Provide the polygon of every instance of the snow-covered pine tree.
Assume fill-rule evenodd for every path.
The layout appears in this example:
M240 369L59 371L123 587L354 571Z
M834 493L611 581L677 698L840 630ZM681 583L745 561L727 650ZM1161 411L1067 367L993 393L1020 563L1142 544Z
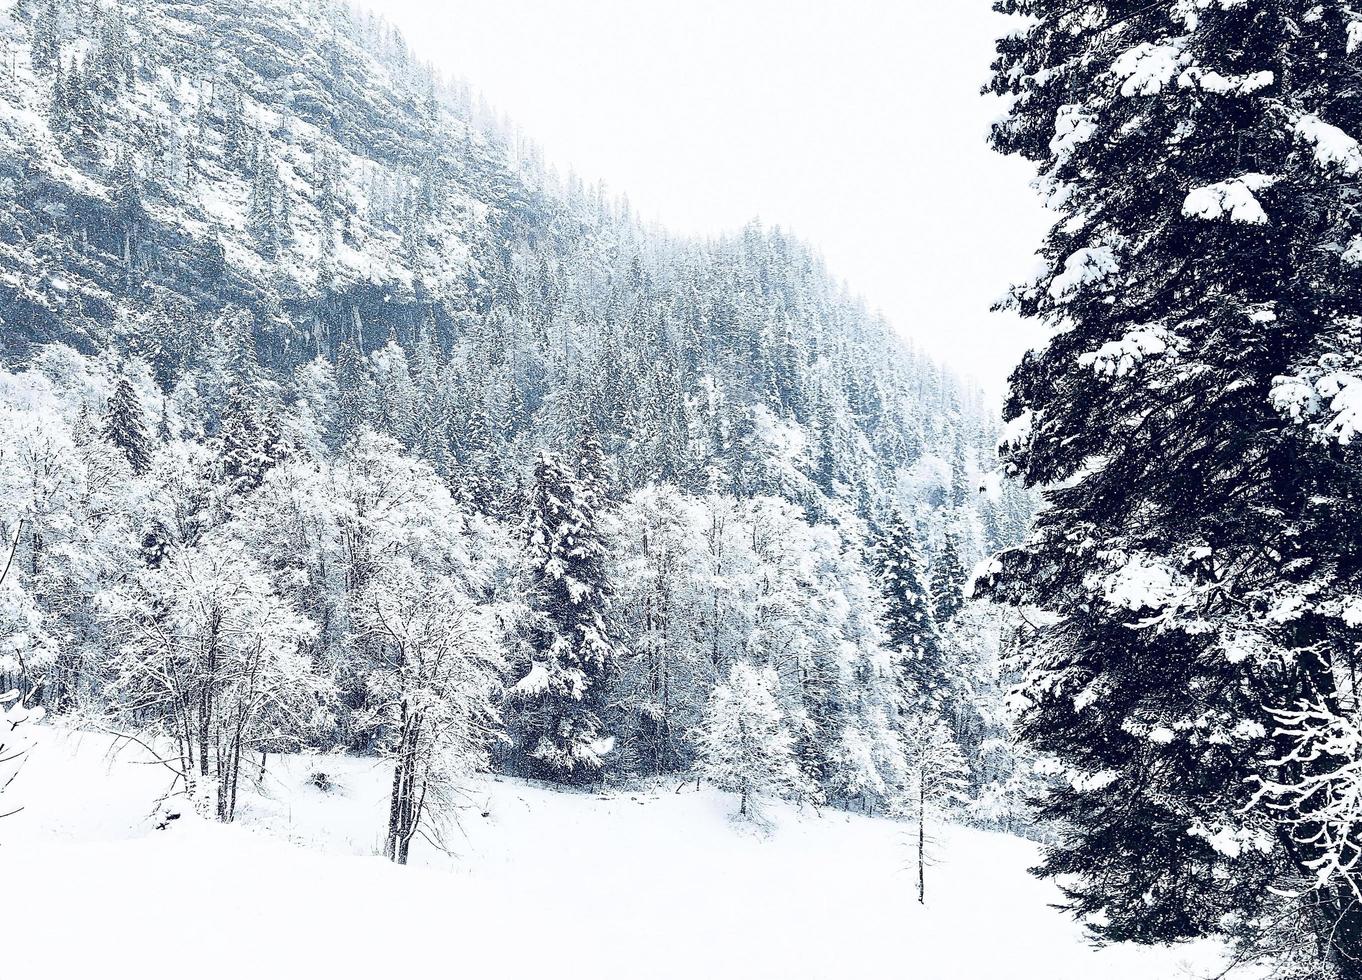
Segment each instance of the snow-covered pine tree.
M281 240L278 217L278 197L282 190L278 172L278 166L273 159L268 139L262 138L256 147L256 155L251 176L248 223L258 242L261 255L272 260L278 256Z
M556 781L579 783L596 779L613 744L602 730L602 718L609 682L615 670L616 651L606 619L610 591L605 568L606 555L592 492L586 491L561 458L544 452L538 461L524 536L530 580L530 621L526 631L531 655L525 672L510 691L515 708L512 726L518 764L531 775Z
M347 339L339 347L335 368L338 396L336 425L341 441L353 438L364 429L372 426L374 418L374 399L371 382L366 372L363 356L355 341Z
M930 587L934 622L943 627L952 620L964 605L964 588L966 577L955 534L948 531L943 538L942 547L930 562Z
M397 343L395 335L390 334L389 342L369 357L369 368L376 411L376 416L372 423L376 430L384 431L408 448L415 448L416 406L417 395L405 350Z
M59 11L55 0L47 0L43 7L33 15L32 51L31 57L34 68L42 72L48 72L60 67L61 62L60 43L58 32Z
M116 164L113 191L114 212L122 226L122 242L121 253L124 266L128 269L132 268L137 248L147 216L142 198L141 181L130 154L122 152Z
M49 123L54 133L60 133L63 145L69 140L73 120L68 98L68 90L65 70L61 58L57 57L51 69L51 83L50 94L47 104Z
M715 687L696 738L699 754L698 773L720 789L739 795L739 815L747 816L759 796L782 796L801 784L794 754L794 741L775 697L778 681L772 668L756 668L743 660L732 665L726 681Z
M495 473L496 455L493 451L488 419L479 406L471 412L461 434L459 457L460 480L464 495L471 506L487 516L496 512L495 480L489 478Z
M578 482L591 507L599 509L609 498L612 482L609 476L609 469L598 432L594 428L587 426L578 439L577 454L577 468Z
M223 478L225 484L236 494L246 493L259 487L269 469L279 461L283 451L278 423L272 416L260 414L241 392L234 390L230 394L220 425L219 437Z
M802 782L814 803L822 804L827 799L825 786L832 781L835 774L838 739L843 726L843 716L846 712L841 700L843 693L840 689L838 663L820 650L814 650L801 659L799 691L800 716L796 729L795 755Z
M413 434L418 455L425 459L439 474L448 475L451 471L448 407L451 395L441 385L442 353L432 329L423 329L410 358L414 399ZM473 500L474 505L482 506L479 500Z
M135 474L143 474L149 469L151 456L151 443L147 434L141 404L125 371L120 373L105 408L102 432L104 438L124 455Z
M904 706L920 708L939 701L945 694L949 682L943 660L940 639L932 613L930 596L922 574L922 563L915 532L907 517L897 510L889 518L876 543L874 556L879 583L885 603L885 630L889 647L894 652L904 687Z
M999 43L992 90L1015 99L991 142L1039 165L1042 191L1060 217L1044 245L1045 272L1014 292L1015 307L1055 328L1048 345L1026 357L1012 378L1004 456L1011 471L1050 500L1027 543L1000 556L986 584L993 596L1050 612L1033 645L1021 732L1068 768L1041 809L1064 830L1041 870L1064 878L1071 906L1105 939L1162 942L1227 931L1252 946L1257 922L1305 921L1318 939L1303 950L1309 975L1362 976L1362 881L1353 863L1334 861L1327 843L1339 833L1357 848L1360 823L1334 824L1322 812L1331 794L1254 796L1266 786L1299 784L1356 765L1357 743L1293 736L1280 717L1306 706L1336 717L1356 711L1352 675L1362 564L1356 541L1362 480L1354 444L1362 219L1354 184L1362 169L1362 94L1356 84L1362 26L1341 0L1127 0L999 0L998 10L1028 19Z

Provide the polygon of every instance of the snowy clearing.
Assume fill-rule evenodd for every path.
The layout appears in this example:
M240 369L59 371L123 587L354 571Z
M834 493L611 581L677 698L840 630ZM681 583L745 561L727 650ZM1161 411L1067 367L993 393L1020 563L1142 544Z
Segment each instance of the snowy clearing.
M387 773L371 760L325 756L271 758L264 794L247 797L235 827L185 819L158 833L147 819L169 776L135 746L110 758L111 738L44 728L21 778L27 808L0 830L8 871L0 902L9 932L27 938L7 951L8 976L133 978L147 976L146 949L155 948L158 962L197 977L351 977L402 974L413 968L447 969L459 975L622 977L882 977L1148 980L1209 975L1217 960L1210 947L1090 950L1079 928L1049 906L1057 892L1025 874L1037 855L1034 845L1004 836L953 827L940 835L938 866L928 868L928 907L916 906L908 825L838 812L772 807L768 831L732 822L733 798L689 785L607 796L554 791L513 780L482 780L470 795L450 859L422 844L406 869L372 856L381 844ZM307 783L316 770L335 780L329 793Z

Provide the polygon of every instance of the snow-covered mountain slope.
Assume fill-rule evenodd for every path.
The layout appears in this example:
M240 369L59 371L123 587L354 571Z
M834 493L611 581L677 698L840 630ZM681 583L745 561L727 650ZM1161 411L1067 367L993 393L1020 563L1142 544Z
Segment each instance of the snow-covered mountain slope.
M223 348L248 353L280 387L278 409L300 398L297 371L315 359L335 363L342 388L373 372L378 393L363 420L389 430L488 505L512 494L536 447L558 443L586 421L599 431L629 487L664 478L694 489L781 493L817 514L844 497L864 512L888 499L957 504L990 463L994 427L978 394L912 351L825 268L816 252L787 233L755 225L715 241L684 241L642 224L605 190L544 172L530 143L491 121L465 87L446 85L382 20L328 0L140 0L0 0L0 363L24 363L51 342L146 359L167 394L195 370L220 375ZM393 349L377 364L366 359L389 345L440 373L442 396L415 428L382 400L392 393ZM979 503L989 544L1016 537L1031 505L1006 489L1007 499Z
M327 756L271 758L261 792L251 794L234 826L182 819L157 832L150 818L170 776L136 745L112 755L110 737L45 728L20 780L25 811L0 823L5 872L0 889L0 918L7 933L25 939L6 948L6 975L132 978L179 973L201 977L360 977L412 975L416 970L460 976L633 978L696 977L795 978L911 977L926 980L1163 980L1208 975L1218 960L1210 947L1090 949L1077 926L1049 906L1058 893L1025 873L1037 857L1033 845L1007 836L955 828L941 830L925 908L916 905L910 825L838 812L772 806L765 830L732 821L735 800L688 783L608 796L553 791L515 780L486 780L472 787L450 839L451 857L422 846L407 869L371 856L382 838L387 772L372 760ZM325 793L311 784L313 773L326 772L333 784Z

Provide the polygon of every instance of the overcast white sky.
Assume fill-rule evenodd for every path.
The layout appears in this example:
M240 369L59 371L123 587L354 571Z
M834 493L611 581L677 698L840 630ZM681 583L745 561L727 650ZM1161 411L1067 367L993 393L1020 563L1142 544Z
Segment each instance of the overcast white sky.
M755 216L790 229L822 250L831 268L913 340L995 392L1036 334L1010 317L988 313L1011 281L1029 272L1046 220L1030 189L1026 165L991 154L983 139L1001 106L979 96L1001 20L990 12L990 0L362 0L401 28L418 55L469 81L543 146L549 162L627 194L636 210L679 232L713 234L739 227Z

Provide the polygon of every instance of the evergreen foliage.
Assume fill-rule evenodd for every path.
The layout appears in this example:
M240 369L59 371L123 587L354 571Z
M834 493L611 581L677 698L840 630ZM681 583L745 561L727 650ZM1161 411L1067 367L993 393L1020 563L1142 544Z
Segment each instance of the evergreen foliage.
M960 611L965 603L964 587L967 580L954 533L949 531L944 534L941 547L931 560L930 588L933 620L940 625L948 624Z
M747 816L761 796L782 796L801 784L793 753L793 741L774 697L776 679L770 668L760 669L741 661L733 664L726 680L714 689L698 741L701 774L715 785L738 795L740 815Z
M135 474L143 474L149 469L151 457L151 444L146 431L142 407L126 374L121 372L106 406L103 427L103 437L123 453Z
M543 453L538 464L524 534L528 567L531 623L527 639L530 656L528 670L511 689L518 708L514 727L519 763L531 775L562 781L583 782L597 777L613 744L601 728L605 699L617 655L607 622L610 590L605 567L605 551L597 510L596 490L554 454Z
M895 654L902 683L905 704L925 708L943 699L949 682L939 633L933 613L930 595L922 574L922 562L916 533L909 520L901 511L891 515L876 544L876 559L878 578L885 605L884 622L888 643Z
M992 134L996 149L1033 161L1058 220L1044 244L1044 272L1014 292L1014 307L1054 328L1049 344L1028 355L1013 375L1003 450L1009 470L1048 499L1028 542L1004 554L986 583L990 595L1047 611L1027 659L1021 733L1065 766L1040 809L1064 831L1041 870L1064 881L1072 908L1104 939L1160 942L1227 933L1255 953L1280 953L1282 975L1362 976L1362 908L1353 860L1359 823L1335 804L1351 791L1357 744L1336 736L1355 723L1356 598L1362 576L1355 539L1362 478L1352 442L1357 361L1359 174L1358 21L1346 4L1329 0L1139 3L1003 0L997 9L1028 20L999 43L992 89L1016 100ZM1315 936L1294 948L1283 936Z

